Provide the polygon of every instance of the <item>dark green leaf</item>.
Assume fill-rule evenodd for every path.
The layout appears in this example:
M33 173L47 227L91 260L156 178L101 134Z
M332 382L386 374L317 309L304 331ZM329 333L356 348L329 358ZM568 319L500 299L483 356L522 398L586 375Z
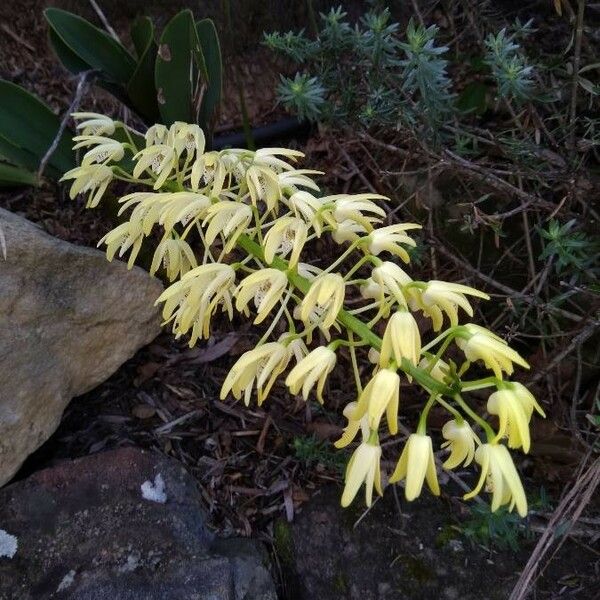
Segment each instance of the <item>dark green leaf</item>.
M177 121L182 121L190 123L195 121L192 108L192 83L191 79L192 53L192 30L194 23L191 11L185 10L177 14L166 26L160 39L155 68L155 82L158 104L163 123L168 126Z
M211 133L217 116L221 100L222 92L222 62L220 46L218 35L216 29L212 20L208 19L200 20L196 25L196 29L201 45L208 73L208 85L201 103L198 121L205 130L207 139L211 137Z
M456 104L457 107L460 111L468 113L473 113L480 115L486 111L487 107L487 88L482 82L470 82L464 89L458 98Z
M127 86L127 92L132 106L147 123L154 123L160 120L160 116L154 79L154 75L157 52L157 45L154 40L152 22L145 18L137 21L132 30L132 36L140 58L135 71Z
M154 35L154 27L150 18L146 17L138 17L132 25L130 32L136 53L139 59L143 56L150 42L153 41Z
M8 164L9 163L0 162L0 187L8 187L24 185L36 185L37 181L36 174L24 168Z
M12 83L0 79L0 138L0 153L19 165L35 170L56 136L60 123L59 118L51 111L49 107L27 91ZM72 132L66 131L61 138L48 164L63 173L73 167L75 162L71 144ZM31 155L36 159L36 165L32 165L30 161Z
M77 15L55 8L47 8L45 12L45 17L52 28L73 53L77 55L81 60L104 73L113 80L124 83L130 79L135 69L135 61L125 48L108 34Z
M49 28L49 37L50 43L56 55L65 68L72 73L77 74L84 71L91 70L92 66L87 63L71 50L53 28Z

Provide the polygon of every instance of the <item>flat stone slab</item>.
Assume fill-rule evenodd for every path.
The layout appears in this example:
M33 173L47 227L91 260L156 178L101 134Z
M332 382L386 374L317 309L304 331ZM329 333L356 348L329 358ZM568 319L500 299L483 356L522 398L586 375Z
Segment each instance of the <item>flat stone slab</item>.
M0 543L0 600L72 599L77 600L263 600L275 600L277 596L268 568L268 558L262 546L247 539L217 539L206 529L206 517L194 480L179 463L156 453L133 448L124 448L63 463L36 473L27 479L0 490L0 531L16 538L17 548L13 556L3 555Z

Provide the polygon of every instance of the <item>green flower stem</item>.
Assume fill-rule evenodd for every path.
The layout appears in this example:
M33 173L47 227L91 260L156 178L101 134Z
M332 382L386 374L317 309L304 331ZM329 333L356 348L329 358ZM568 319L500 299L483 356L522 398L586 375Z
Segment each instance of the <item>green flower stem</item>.
M431 408L436 401L437 395L434 391L430 396L420 416L418 424L416 433L420 435L426 435L426 427L428 415Z
M376 350L381 351L382 339L363 322L342 308L336 317L338 322ZM436 380L423 370L415 366L404 357L399 367L402 371L411 376L424 388L430 393L452 395L456 391ZM290 270L287 262L275 256L271 266L285 272L289 280L302 294L306 294L310 288L312 282L298 274L296 270ZM264 260L263 251L260 245L245 234L241 234L236 243L241 249L259 259Z
M493 430L487 422L471 409L457 392L453 397L457 403L464 411L467 414L476 422L481 426L484 431L485 431L488 443L492 442L496 436Z
M494 386L498 388L501 384L496 377L491 376L491 377L484 378L477 380L462 382L461 387L461 391L470 391L482 389Z
M345 260L357 247L358 245L357 241L355 241L330 265L324 271L324 273L329 273Z

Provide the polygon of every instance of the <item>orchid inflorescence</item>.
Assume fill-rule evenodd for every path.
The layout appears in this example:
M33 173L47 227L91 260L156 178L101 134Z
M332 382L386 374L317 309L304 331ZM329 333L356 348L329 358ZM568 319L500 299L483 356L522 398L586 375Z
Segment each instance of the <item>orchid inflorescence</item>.
M212 319L219 310L231 320L236 312L268 326L256 347L240 356L222 384L221 399L231 394L248 405L254 391L260 406L287 369L284 381L292 394L301 394L305 402L313 390L320 404L341 347L348 348L357 388L356 399L343 409L347 424L335 447L342 448L361 438L347 466L342 505L349 506L364 483L367 506L372 502L373 488L382 494L380 433L385 427L391 436L398 435L401 377L420 386L428 395L414 432L409 435L389 483L405 480L405 495L409 501L419 496L425 482L433 494L440 494L432 439L427 432L428 415L435 404L449 412L450 420L442 427L443 447L450 452L442 467L451 469L477 462L481 468L480 480L466 498L479 494L484 485L492 494L492 511L504 505L526 515L527 503L523 487L507 447L530 451L529 423L534 411L544 414L534 397L521 383L506 381L515 364L528 368L526 361L500 337L475 323L459 323L459 310L473 317L470 298L489 299L485 293L458 283L413 280L394 259L409 263L411 249L416 245L409 232L421 227L412 223L381 225L386 217L382 196L372 193L322 196L312 177L321 173L293 166L303 153L282 148L207 150L200 127L178 122L169 127L154 124L143 136L122 123L94 113L75 113L79 121L75 147L87 149L80 166L65 174L64 180L72 180L71 196L86 192L88 207L96 207L113 179L147 186L120 199L120 213L129 217L101 239L109 259L129 253L129 267L133 266L144 241L157 227L162 233L149 271L153 274L162 269L171 283L156 301L163 304L163 316L177 337L188 335L190 346L210 337ZM327 236L344 248L333 263L324 268L301 261L309 242ZM497 431L465 401L464 393L493 387L486 412L497 417ZM363 385L356 350L364 347L373 366L371 378ZM414 315L419 312L430 321L436 337L425 343ZM477 380L462 380L473 363L482 363L491 375ZM459 365L446 355L452 343L464 360ZM347 308L348 297L361 300ZM381 339L374 330L385 331Z

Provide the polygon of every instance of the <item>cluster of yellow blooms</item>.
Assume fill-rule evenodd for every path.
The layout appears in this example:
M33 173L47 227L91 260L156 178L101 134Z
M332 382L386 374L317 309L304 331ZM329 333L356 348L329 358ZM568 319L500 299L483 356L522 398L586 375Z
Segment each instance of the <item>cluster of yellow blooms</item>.
M458 283L413 280L392 258L409 263L409 249L416 245L408 232L420 228L414 223L379 226L387 216L377 194L322 196L312 177L320 172L293 167L301 152L281 148L205 151L204 133L198 126L180 123L152 126L144 136L102 115L81 112L73 116L79 121L75 148L87 149L80 166L65 174L64 180L72 180L71 197L86 192L88 207L97 206L111 181L117 179L146 186L147 190L123 196L119 215L128 212L128 219L102 238L109 259L129 253L129 266L133 265L145 239L158 227L163 236L154 253L151 274L162 268L171 284L156 301L163 304L163 317L177 336L188 335L190 345L209 337L212 317L219 310L232 319L235 311L254 317L254 323L271 322L257 346L237 359L222 386L221 399L230 394L248 404L255 389L259 406L267 397L277 379L290 367L284 382L292 393L307 399L313 388L321 404L326 381L336 364L336 350L346 346L351 356L358 396L343 409L348 423L336 447L348 446L360 433L361 440L348 463L342 505L348 506L364 483L369 506L374 488L382 494L379 435L383 415L390 435L398 434L401 375L423 387L428 396L414 432L408 438L389 483L405 480L405 494L409 501L420 495L424 482L436 496L439 489L432 439L427 433L427 419L433 404L443 407L452 418L442 428L443 445L450 452L442 467L449 470L475 462L481 467L480 479L468 498L480 493L484 485L492 494L492 511L504 505L524 516L528 508L523 487L506 445L528 452L530 444L529 425L533 412L544 413L525 386L503 379L513 373L513 363L528 368L524 359L493 332L472 323L459 324L459 308L470 317L474 316L469 297L488 299L487 294ZM344 248L334 262L323 269L300 261L306 244L325 235ZM464 400L463 393L493 387L486 411L498 417L497 431ZM356 353L358 347L367 347L373 366L372 378L362 386ZM424 344L414 316L418 311L430 320L437 337ZM462 377L474 362L480 362L492 373L483 379L463 381ZM453 342L465 360L459 365L443 356ZM351 310L344 307L351 287L364 302ZM385 320L383 339L374 333L374 326ZM196 253L189 243L195 239L200 247ZM323 343L309 350L314 337Z

